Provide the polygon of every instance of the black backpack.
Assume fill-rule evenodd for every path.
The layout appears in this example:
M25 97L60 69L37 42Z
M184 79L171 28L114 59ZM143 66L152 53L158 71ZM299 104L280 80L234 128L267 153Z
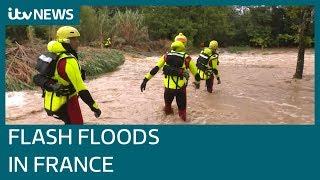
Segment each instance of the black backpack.
M44 91L45 87L45 84L50 81L55 81L51 78L54 76L55 70L56 65L59 58L60 57L56 54L51 52L45 52L38 57L37 62L35 69L37 70L38 74L34 75L33 77L33 81L35 85L41 87Z
M56 54L51 52L48 52L41 54L38 58L36 66L36 70L43 76L50 78L54 76L55 69L57 62L59 58L60 57Z
M198 69L199 69L205 72L207 69L208 71L208 67L209 61L211 56L207 55L208 54L201 53L198 58L197 61L196 65Z

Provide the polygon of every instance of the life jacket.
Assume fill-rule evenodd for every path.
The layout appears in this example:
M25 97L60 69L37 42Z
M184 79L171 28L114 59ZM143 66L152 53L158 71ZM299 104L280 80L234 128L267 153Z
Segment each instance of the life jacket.
M163 69L163 73L165 76L165 87L167 88L174 89L178 89L182 88L185 84L184 80L184 76L185 66L184 68L185 57L186 53L182 52L178 52L173 51L166 53L166 54L164 58L165 62Z
M163 72L165 76L176 76L183 77L183 71L184 69L182 68L184 63L185 57L185 53L174 52L170 52L166 54L165 59L165 64L163 68Z
M208 78L212 75L213 71L212 64L212 60L218 58L218 54L216 53L214 53L210 55L207 54L202 51L199 56L197 60L196 66L197 66L200 77L202 74L202 79L204 79Z
M63 53L61 54L60 54L58 59L55 64L54 70L54 74L51 78L55 81L61 85L65 87L68 87L70 91L69 92L67 95L63 95L63 96L60 95L56 92L49 91L45 90L44 95L44 108L48 114L49 115L54 115L61 107L67 103L68 99L76 94L76 91L71 83L66 79L65 79L59 75L57 68L58 65L60 60L65 59L67 62L68 58L76 58L71 54L67 53Z
M60 95L58 92L50 91L43 89L44 93L44 109L47 111L48 115L54 115L62 106L66 104L67 100L76 94L76 90L70 82L59 75L57 68L59 62L63 59L67 60L71 58L77 58L70 53L66 53L65 49L60 42L54 41L48 42L48 52L44 53L39 56L36 67L37 71L44 77L51 81L53 81L68 90L66 94Z
M197 61L196 65L198 69L203 70L201 71L206 71L208 69L209 65L209 60L211 56L208 55L204 53L201 53L198 58Z

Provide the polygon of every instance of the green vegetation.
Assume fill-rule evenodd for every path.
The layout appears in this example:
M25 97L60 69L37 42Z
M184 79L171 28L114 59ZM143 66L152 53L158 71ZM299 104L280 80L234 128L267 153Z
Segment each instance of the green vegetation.
M35 49L35 46L25 46L19 45L16 48L13 44L7 51L6 68L6 79L5 77L7 91L17 91L27 89L36 89L32 81L32 77L36 74L35 65L39 53L45 51L41 48L45 47L45 44ZM79 55L80 64L85 68L82 68L86 70L88 79L94 78L104 73L111 72L117 69L117 67L123 64L125 59L123 55L120 51L112 49L102 49L83 47Z
M227 48L227 51L231 53L240 53L244 51L247 51L251 49L249 46L231 46Z
M94 77L114 70L125 61L123 55L115 50L103 49L105 40L110 37L112 43L110 47L127 51L137 52L156 51L165 52L174 38L179 32L183 32L188 38L189 50L198 50L207 45L213 39L218 41L220 47L226 47L228 51L237 53L248 50L252 47L264 48L275 47L299 47L299 58L295 77L302 77L303 69L303 57L305 48L314 46L314 7L310 6L230 6L208 7L193 6L167 7L163 6L135 7L96 7L82 6L80 13L80 23L77 27L80 31L81 35L80 39L82 46L97 48L84 49L80 56L84 59L82 64L88 72L89 77ZM46 43L54 38L58 26L35 26L26 25L22 26L6 26L6 82L7 90L33 89L32 76L35 72L34 67L37 56L44 51ZM33 45L42 46L34 49Z
M80 14L80 24L78 27L81 33L81 41L83 45L88 45L96 47L103 47L103 42L111 36L112 46L118 48L129 45L133 47L142 48L143 46L150 47L153 42L165 40L172 40L179 32L183 32L188 38L190 46L200 47L202 45L207 45L210 40L214 39L218 41L221 47L236 46L247 46L263 48L270 47L285 47L298 46L299 36L299 27L304 10L310 10L312 16L307 19L310 23L309 27L306 31L306 44L308 48L314 46L314 22L313 18L314 10L312 6L230 6L208 7L185 6L179 7L167 6L131 7L96 7L82 6ZM39 38L46 40L52 39L57 26L7 26L7 37L13 40L24 41Z
M6 87L6 91L18 91L28 89L35 89L35 87L33 83L28 84L19 79L12 76L6 76L5 81Z
M113 8L101 7L91 7L85 6L81 7L80 20L81 18L80 26L78 27L81 33L81 42L88 45L98 47L102 47L102 46L107 37L112 37L112 43L113 47L121 47L127 45L135 46L139 44L144 43L149 40L147 28L144 24L144 16L137 10L132 10L128 9L122 10ZM91 28L96 27L98 28Z
M86 71L88 78L91 79L108 72L111 72L117 69L118 67L119 66L123 64L125 60L123 54L120 52L116 50L112 49L108 50L104 49L103 50L99 49L94 49L90 48L85 50L80 53L79 52L79 57L81 60L80 62L82 66Z

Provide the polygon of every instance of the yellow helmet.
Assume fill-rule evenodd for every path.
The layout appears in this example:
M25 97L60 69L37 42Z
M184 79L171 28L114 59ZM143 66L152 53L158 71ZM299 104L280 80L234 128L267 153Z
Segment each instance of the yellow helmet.
M214 40L212 40L209 44L209 48L213 50L217 49L218 47L218 42Z
M79 31L75 28L70 26L63 26L58 29L56 34L56 38L59 42L70 43L70 39L68 38L75 37L79 37L80 35Z
M180 41L176 41L172 43L171 46L171 50L173 50L179 52L184 52L185 50L185 45Z
M187 38L184 34L183 36L183 33L180 33L175 37L174 41L179 41L183 43L185 46L187 42Z

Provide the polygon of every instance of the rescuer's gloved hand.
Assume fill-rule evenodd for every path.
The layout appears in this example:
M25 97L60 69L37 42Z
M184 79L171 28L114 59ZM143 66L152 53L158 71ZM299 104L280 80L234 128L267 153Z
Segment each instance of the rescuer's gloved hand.
M212 76L214 72L213 71L212 69L209 69L205 71L205 73L208 77Z
M200 84L201 77L200 79L200 74L198 72L195 76L195 80L199 82Z
M199 89L200 87L200 81L197 81L193 82L193 83L196 89Z
M183 73L183 77L184 77L188 80L190 76L188 71L186 69Z
M72 92L72 88L71 90L69 86L64 86L56 82L49 82L45 83L45 88L44 86L45 90L46 90L50 92L55 92L58 97L61 96L67 96L71 94Z
M217 77L217 78L218 83L216 84L221 84L221 82L220 77Z
M57 92L61 87L62 86L58 83L53 83L49 82L45 84L45 89L49 91Z
M55 83L59 85L54 85L58 87L59 88L53 91L55 92L57 96L67 96L72 94L70 93L72 93L70 88L68 86L64 86L57 83Z
M60 84L56 83L58 82L54 80L49 78L44 77L40 75L36 75L35 77L34 75L34 81L39 81L34 83L38 83L40 84L41 82L41 86L40 87L50 92L56 91L58 88L59 90Z
M86 81L86 70L82 69L81 70L81 76L84 82L85 79Z
M148 81L147 77L146 79L145 77L140 87L142 93L146 88L146 85Z
M96 102L91 106L93 107L90 107L93 112L94 112L94 116L97 118L100 117L101 113L101 110L99 108L97 103Z
M76 91L74 90L73 86L65 86L60 84L56 82L57 83L47 83L45 86L45 88L47 91L57 93L55 94L59 97L60 96L66 96L70 95Z

